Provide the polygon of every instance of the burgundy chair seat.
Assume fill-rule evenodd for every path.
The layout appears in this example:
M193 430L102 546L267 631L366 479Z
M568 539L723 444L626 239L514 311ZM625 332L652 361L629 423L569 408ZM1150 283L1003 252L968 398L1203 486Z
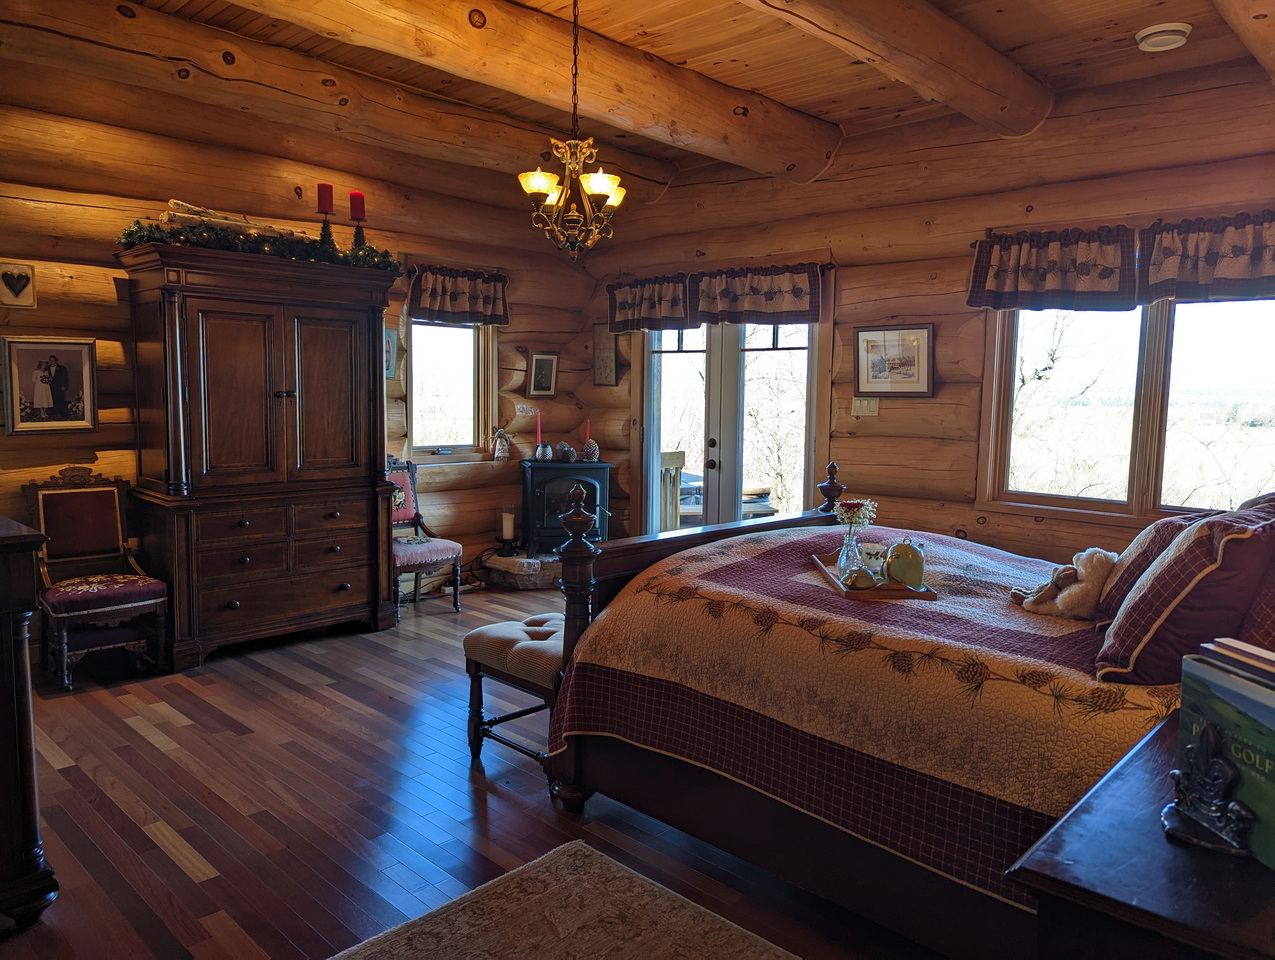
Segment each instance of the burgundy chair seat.
M59 581L44 591L43 600L48 610L54 614L65 615L89 611L105 614L140 603L164 599L166 595L166 586L164 582L150 577L131 574L94 574Z
M441 564L450 562L462 554L463 548L460 543L444 539L425 537L395 537L393 544L393 556L396 567L423 565L435 563Z

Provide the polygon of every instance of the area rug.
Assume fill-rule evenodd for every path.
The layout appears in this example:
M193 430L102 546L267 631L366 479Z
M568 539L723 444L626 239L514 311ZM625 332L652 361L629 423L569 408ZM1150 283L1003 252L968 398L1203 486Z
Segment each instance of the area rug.
M333 960L527 960L581 960L599 958L627 960L797 960L791 954L636 873L579 841L572 841L432 911L339 953Z

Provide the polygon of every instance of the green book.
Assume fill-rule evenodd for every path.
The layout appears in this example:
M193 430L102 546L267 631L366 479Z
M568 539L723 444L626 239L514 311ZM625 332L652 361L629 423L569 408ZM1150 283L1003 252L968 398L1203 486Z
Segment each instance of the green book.
M1275 689L1233 671L1223 664L1202 655L1188 655L1183 658L1178 768L1187 769L1186 746L1197 742L1205 724L1212 723L1222 732L1220 756L1230 762L1240 775L1230 798L1244 804L1255 814L1248 840L1251 854L1267 867L1275 868Z

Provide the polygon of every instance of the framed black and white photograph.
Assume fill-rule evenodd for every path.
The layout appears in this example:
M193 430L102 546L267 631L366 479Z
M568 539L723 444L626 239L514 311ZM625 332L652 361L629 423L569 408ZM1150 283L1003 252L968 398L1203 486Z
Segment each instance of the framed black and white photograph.
M23 337L4 337L3 342L4 384L6 408L6 433L46 432L92 430L97 428L95 340L75 338Z
M548 352L532 351L529 356L528 367L527 394L528 398L551 398L556 396L559 359L559 352Z
M617 335L610 332L608 323L593 324L593 382L595 386L618 386L616 362Z
M895 327L863 326L853 328L855 352L855 396L930 397L934 396L934 323Z

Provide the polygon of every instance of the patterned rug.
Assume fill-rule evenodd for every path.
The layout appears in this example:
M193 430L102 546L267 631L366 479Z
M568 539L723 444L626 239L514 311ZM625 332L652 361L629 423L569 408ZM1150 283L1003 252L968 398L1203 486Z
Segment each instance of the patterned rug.
M484 960L582 960L603 957L615 960L797 960L793 955L626 868L576 840L467 893L453 901L338 954L333 960Z

